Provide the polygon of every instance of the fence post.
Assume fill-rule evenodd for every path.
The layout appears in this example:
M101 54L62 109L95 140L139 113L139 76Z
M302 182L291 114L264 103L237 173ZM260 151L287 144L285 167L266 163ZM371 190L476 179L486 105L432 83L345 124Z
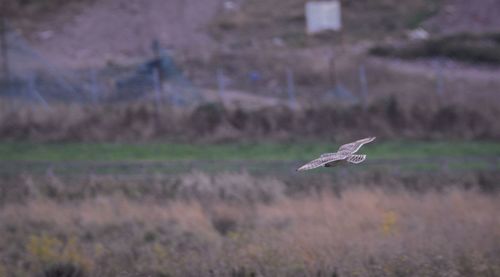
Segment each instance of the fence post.
M293 72L289 67L286 72L287 86L287 90L289 99L289 103L291 107L297 107L297 105L295 93L295 87L294 76Z
M186 88L185 88L183 83L179 81L176 81L176 84L172 86L170 86L168 87L174 91L169 92L171 95L173 92L173 96L171 96L171 98L174 104L174 106L178 107L182 106L183 99L183 95L186 95ZM178 79L179 79L179 77L175 78Z
M7 80L8 83L10 80L10 71L8 57L7 33L7 28L6 19L2 16L0 19L0 48L2 59L2 70L6 80Z
M33 74L29 76L28 83L28 89L31 95L37 100L41 103L44 108L49 109L49 106L45 99L41 96L36 87L36 77L34 72Z
M161 105L161 91L162 87L160 83L161 83L159 70L158 68L154 68L153 71L153 77L155 96L155 102L157 110L158 111L160 111Z
M335 62L335 57L333 56L330 57L329 68L329 74L330 86L331 88L326 92L334 97L338 96L337 95L338 85L338 79Z
M91 99L93 103L97 103L99 98L100 91L99 86L97 80L97 73L95 69L91 69L90 73L91 83Z
M366 109L367 105L368 87L366 73L366 68L364 64L361 64L359 70L359 76L361 92L362 105L363 109Z
M224 106L225 102L225 87L226 83L225 82L225 78L224 73L222 68L218 68L216 74L217 83L218 89L218 94L219 100Z
M439 60L435 62L434 67L435 65L436 83L436 93L439 98L442 99L444 95L444 81L443 66L442 61Z

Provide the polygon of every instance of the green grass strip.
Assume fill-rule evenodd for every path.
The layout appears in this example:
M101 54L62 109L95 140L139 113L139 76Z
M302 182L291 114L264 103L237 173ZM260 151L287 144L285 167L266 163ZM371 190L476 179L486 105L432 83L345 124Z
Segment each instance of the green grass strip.
M282 143L210 144L197 144L161 143L139 144L85 143L65 143L51 144L19 143L8 142L0 144L0 161L165 161L188 160L306 160L316 157L322 153L336 151L338 144L305 142L295 143ZM359 153L369 154L371 158L383 158L392 159L438 157L495 156L500 156L500 142L445 142L377 141L363 147Z

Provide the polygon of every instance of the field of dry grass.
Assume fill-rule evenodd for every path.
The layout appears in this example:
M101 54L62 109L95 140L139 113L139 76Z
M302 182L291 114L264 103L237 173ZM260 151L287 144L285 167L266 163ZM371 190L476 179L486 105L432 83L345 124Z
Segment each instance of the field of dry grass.
M280 107L254 109L236 108L230 109L218 104L205 104L191 109L177 110L166 106L158 111L153 104L138 103L134 104L93 106L57 105L47 109L40 107L29 108L15 107L6 103L0 113L0 139L7 140L53 141L148 141L161 140L199 142L255 141L259 139L274 140L312 139L331 140L347 140L353 137L372 135L379 137L405 139L475 139L492 140L500 137L500 125L496 123L500 110L493 103L473 105L469 103L448 105L431 101L424 106L419 102L404 103L395 97L386 97L369 104L364 109L362 105L326 105L306 107L297 111L284 106Z
M68 181L50 174L39 179L24 175L18 179L2 180L3 195L7 187L18 192L7 194L11 197L0 202L0 276L27 276L44 272L45 276L60 276L57 272L73 273L65 276L500 276L500 200L497 192L485 192L474 187L466 189L459 185L420 191L404 188L404 179L399 180L401 187L370 186L370 181L351 182L341 190L333 190L335 179L318 178L322 186L309 190L307 179L295 179L296 185L302 185L301 192L291 192L289 181L268 177L255 177L245 173L221 173L212 175L195 171L176 178L165 176L166 180L156 177L149 181L90 176L85 180Z

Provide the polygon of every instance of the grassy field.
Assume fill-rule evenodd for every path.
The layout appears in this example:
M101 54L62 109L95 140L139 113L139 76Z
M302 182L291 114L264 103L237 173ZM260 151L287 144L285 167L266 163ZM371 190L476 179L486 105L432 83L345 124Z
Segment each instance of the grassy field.
M442 191L432 190L420 193L413 191L369 188L351 180L347 189L337 193L328 189L334 182L320 179L324 188L315 192L290 195L288 185L279 179L256 177L246 174L216 174L192 173L175 180L128 180L90 178L88 182L62 181L55 176L48 176L49 180L24 177L24 185L16 181L16 186L2 182L0 200L12 190L11 198L0 201L0 276L254 276L500 276L500 218L496 215L500 205L498 194L452 187ZM295 180L304 187L314 185L303 180Z
M198 160L307 160L326 152L334 152L340 144L318 143L310 142L290 143L214 144L191 144L169 143L136 144L88 143L68 143L46 144L4 142L0 144L0 161L175 161ZM492 157L500 155L500 142L423 142L401 141L377 141L364 147L361 152L367 154L373 159L393 159L416 158L449 157Z
M483 168L490 160L498 161L500 142L455 142L389 141L380 140L365 146L361 152L370 155L370 160L360 166L318 170L300 175L293 170L300 162L337 148L339 144L320 143L186 144L164 143L141 144L81 143L46 144L36 143L0 143L0 276L97 276L464 276L500 276L500 230L498 182L498 164L493 170ZM408 164L412 171L401 170L405 161L420 160L424 162ZM464 163L466 157L475 157L479 163ZM453 161L442 166L441 160L446 160Z

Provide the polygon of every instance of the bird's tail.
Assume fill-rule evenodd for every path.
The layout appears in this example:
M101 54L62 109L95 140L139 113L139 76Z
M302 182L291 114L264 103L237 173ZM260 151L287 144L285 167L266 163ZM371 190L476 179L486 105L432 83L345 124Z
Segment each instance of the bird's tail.
M366 155L360 155L354 154L356 155L351 155L351 156L347 158L347 161L351 163L358 164L362 162L366 159Z

